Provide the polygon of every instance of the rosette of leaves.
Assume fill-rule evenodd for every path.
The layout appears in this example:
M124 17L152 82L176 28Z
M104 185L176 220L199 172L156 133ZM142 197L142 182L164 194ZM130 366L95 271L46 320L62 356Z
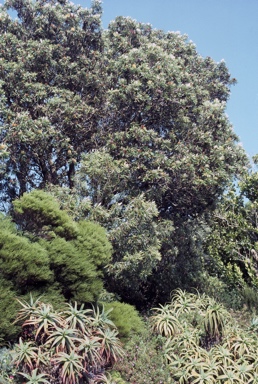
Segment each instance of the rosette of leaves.
M181 328L180 323L177 317L173 315L173 312L168 304L163 306L161 304L159 308L154 308L154 314L151 318L152 326L154 331L163 336L168 337L172 337L174 336L181 331Z
M227 312L224 307L220 304L212 300L211 300L208 306L205 310L204 315L204 328L206 333L206 337L211 339L215 341L215 342L221 340L225 332L226 323L228 315Z
M78 382L79 378L83 376L89 378L99 374L107 368L111 368L124 354L121 344L117 336L117 331L113 324L111 329L108 327L108 314L101 312L103 316L106 320L105 325L96 322L92 310L85 310L82 305L80 308L77 303L68 305L63 312L56 312L50 304L45 304L39 299L35 301L32 298L30 303L22 302L22 307L17 317L17 321L22 321L22 332L18 343L14 345L14 362L20 375L21 375L31 382L43 382L58 383L60 378L62 383L74 384ZM30 339L28 339L26 329L28 326L33 329L30 335Z

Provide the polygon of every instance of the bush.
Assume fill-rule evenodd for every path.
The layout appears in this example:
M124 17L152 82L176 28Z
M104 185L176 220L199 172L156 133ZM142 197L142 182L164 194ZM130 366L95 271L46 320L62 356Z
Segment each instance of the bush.
M0 293L0 339L6 339L9 341L14 341L16 338L19 331L18 327L11 323L15 320L15 315L17 311L18 307L17 303L15 300L15 293L7 282L0 279L0 284L1 288Z
M250 310L255 309L257 312L258 310L258 294L257 289L247 286L243 288L241 292L243 302Z
M0 383L3 384L12 383L17 370L16 369L14 365L13 357L12 352L9 348L5 347L1 348L0 349Z
M119 332L119 337L124 341L126 341L132 333L136 333L141 334L144 330L144 323L135 307L129 304L122 303L117 301L112 302L104 304L105 309L108 310L112 308L112 310L109 314L110 319L114 322Z
M0 283L2 289L0 293L0 336L9 340L14 338L17 334L17 328L11 325L16 313L14 297L18 297L26 300L28 294L32 292L34 296L44 294L44 299L53 304L73 300L83 303L96 302L103 287L103 268L111 260L111 246L107 238L105 230L97 224L88 221L76 222L71 219L68 214L60 209L57 201L50 195L42 191L34 191L29 194L24 194L22 198L14 202L14 216L17 220L17 229L9 219L0 214Z
M168 384L173 382L170 377L170 372L168 367L165 362L162 344L164 344L165 340L159 336L152 335L150 330L146 327L145 331L140 335L134 334L129 342L125 346L125 350L126 354L122 361L116 364L114 368L119 372L126 382L131 383L144 384L142 383L155 384Z

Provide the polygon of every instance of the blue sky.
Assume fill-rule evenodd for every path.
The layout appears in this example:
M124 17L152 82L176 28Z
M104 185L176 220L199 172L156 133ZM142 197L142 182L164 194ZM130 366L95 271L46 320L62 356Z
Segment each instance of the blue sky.
M202 56L209 56L218 61L224 59L233 77L237 78L238 84L232 87L231 96L227 110L227 114L247 153L252 156L258 152L258 0L103 0L103 7L104 11L103 18L103 25L106 29L109 22L117 16L129 16L138 21L146 23L151 23L154 28L161 29L165 31L179 31L186 35L196 44L197 50ZM77 2L84 6L89 6L90 2L86 0Z

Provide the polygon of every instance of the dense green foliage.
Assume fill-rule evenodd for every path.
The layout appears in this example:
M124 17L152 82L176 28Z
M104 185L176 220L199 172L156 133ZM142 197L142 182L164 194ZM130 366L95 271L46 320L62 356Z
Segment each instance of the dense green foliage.
M68 2L22 1L6 1L5 7L1 7L0 30L1 63L0 67L1 89L0 93L1 113L1 148L3 159L5 176L1 183L5 198L13 198L33 188L43 186L47 183L60 184L67 183L71 186L76 162L81 152L91 148L93 132L97 129L96 117L102 102L102 96L99 79L101 68L100 56L102 48L102 39L100 33L100 23L99 6L97 1L91 10L74 6ZM18 20L12 20L5 9L17 11ZM87 75L90 67L90 76Z
M124 380L121 384L134 383L141 384L148 383L153 384L168 383L173 383L170 379L170 372L165 360L162 346L163 340L150 332L147 326L145 331L139 335L133 335L125 346L125 356L121 362L119 362L115 365L115 369L119 372ZM114 383L120 384L119 381Z
M0 70L1 83L0 88L0 140L3 208L8 208L7 202L34 188L74 188L74 201L70 198L69 212L75 209L80 219L87 217L98 222L107 229L114 249L113 259L106 271L106 283L109 290L117 292L124 300L141 307L167 299L171 290L179 285L185 287L198 286L201 274L202 245L204 238L199 228L206 225L206 218L231 180L245 171L247 163L245 153L240 146L225 113L226 103L230 93L230 87L234 82L224 62L215 63L210 57L202 58L186 37L174 32L165 33L127 18L118 17L105 32L101 28L101 5L96 0L89 9L73 5L66 0L58 2L51 1L8 0L1 9L0 28L0 48L2 52ZM51 230L60 237L74 236L72 226L60 233L59 222L63 217L55 217ZM13 20L7 13L11 10L17 11L18 20ZM20 210L16 202L17 218ZM33 232L33 223L27 223Z
M1 227L0 235L1 285L1 293L2 299L0 304L1 308L0 335L10 337L14 331L13 327L9 323L14 315L14 308L13 299L15 295L21 296L26 295L30 292L36 292L44 295L47 300L58 303L72 299L81 303L88 302L95 302L103 288L103 267L109 262L111 254L111 247L106 237L105 230L97 224L86 221L75 223L65 212L60 210L59 206L52 196L42 191L34 191L29 194L25 194L14 203L14 215L17 219L19 231L12 226L7 218L2 218L0 223ZM10 307L7 302L8 298L11 303Z
M118 333L120 340L127 341L134 334L141 334L144 329L144 324L142 319L136 309L132 305L115 301L108 303L104 303L104 307L107 311L113 309L109 314L109 318L113 321L117 328L119 333Z
M211 229L206 241L206 250L205 267L211 276L215 276L221 280L228 287L231 294L238 291L238 295L243 296L244 300L248 305L258 307L257 295L258 291L258 247L257 215L258 201L255 193L257 176L257 172L252 172L244 177L239 185L238 194L233 187L229 191L223 198L211 217L210 225ZM231 297L231 306L232 302L233 297Z
M96 373L111 367L117 359L112 355L117 345L121 356L113 320L125 345L126 354L122 361L118 361L110 377L94 377L97 383L140 383L224 383L228 382L253 383L257 381L257 318L249 330L237 327L222 303L239 310L245 305L252 310L258 310L258 234L257 230L258 172L249 172L248 159L235 134L225 112L231 86L235 83L223 61L217 63L198 54L193 43L179 33L159 31L129 18L119 17L104 31L101 27L101 3L97 0L87 9L64 0L7 0L0 10L0 172L1 209L7 214L0 217L0 336L9 341L17 341L18 325L13 323L19 300L23 308L19 313L19 319L24 322L20 341L15 348L15 365L21 371L20 379L32 383L46 383L50 379L57 384L57 375L64 384L83 383L83 373ZM7 350L0 351L0 368L8 375L4 378L9 382L13 366ZM154 307L150 328L145 327L137 309L146 315ZM44 302L29 302L30 292L35 296L44 295ZM61 312L62 304L76 301L75 308L68 304L69 310ZM27 362L16 356L29 352ZM100 298L100 305L86 310L92 301L95 305ZM9 11L16 11L17 19L10 18ZM201 294L191 293L195 287ZM49 362L43 364L45 353ZM177 289L171 301L171 291ZM50 362L56 362L56 372Z

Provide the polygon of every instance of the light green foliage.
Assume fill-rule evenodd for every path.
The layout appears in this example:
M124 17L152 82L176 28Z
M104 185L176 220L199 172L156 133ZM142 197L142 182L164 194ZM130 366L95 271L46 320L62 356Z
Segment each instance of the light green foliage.
M95 265L98 267L105 265L110 261L111 250L111 246L106 237L106 230L96 223L88 221L81 221L77 224L78 230L78 236L73 242L76 248L87 255L88 259Z
M112 310L109 314L109 318L113 321L117 328L119 333L119 337L126 342L131 335L135 333L140 334L144 329L144 324L142 319L136 309L131 305L123 303L116 301L108 303L104 303L104 307L107 311L112 308Z
M4 230L8 231L9 233L16 234L17 232L15 224L12 222L11 217L8 216L1 213L0 214L0 229L1 231Z
M126 353L122 361L115 365L115 369L119 372L126 383L133 383L142 384L147 382L151 384L160 384L160 382L169 384L175 382L171 379L170 368L167 366L163 357L162 343L165 340L151 334L150 329L147 329L139 335L136 334L132 336L125 346L125 351Z
M224 177L235 169L235 160L242 158L243 151L235 146L235 137L224 113L226 100L229 94L230 77L224 62L218 64L209 58L203 59L197 53L193 44L186 41L186 37L170 32L166 34L161 31L152 30L150 26L141 24L127 18L120 17L110 24L106 41L109 64L109 108L112 112L112 118L109 122L108 129L110 136L105 142L107 148L115 160L121 160L130 168L121 181L130 187L130 193L145 192L149 200L155 200L159 206L171 213L192 214L204 209L223 189L228 180ZM225 159L227 164L225 169Z
M17 327L11 323L14 321L16 312L18 307L17 303L15 301L15 297L16 293L12 286L11 282L6 281L6 279L1 278L0 281L1 290L0 291L0 339L5 338L10 341L14 339L17 334Z
M49 268L49 258L47 253L39 244L30 242L27 238L17 235L11 234L6 231L1 231L0 236L0 255L2 268L1 271L1 275L8 280L12 281L14 288L23 290L28 286L33 286L36 282L42 284L53 281L53 275Z
M66 212L61 210L58 201L52 198L46 193L40 190L35 190L29 193L26 193L19 199L13 202L15 221L20 225L20 229L38 237L59 236L68 240L78 237L78 231L76 225Z
M62 293L66 299L75 299L81 302L90 302L96 299L103 286L101 279L99 279L99 274L94 263L89 260L86 253L80 252L75 245L60 238L56 238L49 242L45 242L45 246L49 254L51 268L55 275L55 281L58 282L62 290Z
M112 230L112 218L106 213L112 211L118 203L125 210L135 198L143 195L147 202L155 203L158 212L157 221L161 230L156 229L156 235L160 245L158 249L162 259L152 266L152 274L146 273L147 280L143 280L134 301L138 306L156 300L166 300L171 290L179 285L184 286L197 286L201 266L202 244L195 227L203 225L196 218L213 207L218 197L227 185L233 174L241 173L247 163L242 149L236 145L236 137L225 114L226 101L232 81L224 62L216 63L210 58L203 58L198 55L193 44L188 42L186 37L172 32L166 33L152 29L151 26L138 23L128 18L120 17L110 24L105 36L108 62L107 123L102 140L104 149L87 154L83 161L84 165L80 170L80 175L85 178L88 188L88 196L92 198L93 204L102 204L103 224ZM114 260L109 279L110 288L115 289L124 299L129 300L135 285L130 273L131 265L137 265L138 253L132 254L132 258L124 258L130 251L130 243L125 249L116 246L116 237L110 239L114 246ZM117 273L122 266L127 267L121 276ZM148 234L143 231L142 240L148 241ZM142 271L148 271L149 263L142 266ZM113 183L113 197L111 193L110 183ZM134 274L142 275L135 269ZM171 222L170 228L166 220ZM119 284L115 284L118 278Z
M39 384L44 383L49 384L48 377L46 374L38 374L37 372L37 368L31 372L31 376L30 374L20 373L26 380L27 378L27 383L30 384Z
M108 264L108 285L111 291L116 289L118 283L119 287L118 293L122 295L126 300L132 303L146 300L144 288L148 278L156 267L161 257L160 249L161 247L161 239L166 236L172 234L173 230L173 226L168 222L160 223L157 219L158 214L156 204L153 202L146 201L143 195L133 198L126 204L116 203L109 212L110 216L109 223L109 238L113 246L114 254L113 263Z
M14 307L12 303L8 309L7 300L17 296L26 298L30 291L44 296L47 300L60 306L60 302L72 299L81 303L96 301L103 288L103 268L110 261L111 247L107 239L104 229L97 224L89 222L74 222L65 211L60 210L57 201L50 195L42 191L34 191L30 194L26 194L18 201L14 203L14 216L19 223L18 227L25 232L15 231L6 218L7 228L0 231L0 257L2 268L0 273L2 292L0 323L0 331L3 336L9 337L14 335L15 329L10 323L14 315ZM0 225L4 226L5 219L2 219Z
M171 310L170 306L167 305L163 306L161 304L159 308L154 308L156 314L152 316L151 321L152 319L153 325L153 330L157 332L159 334L165 337L170 337L174 336L178 333L180 333L180 324L177 319L173 314Z
M255 300L255 295L257 298L258 280L258 268L257 243L258 239L257 218L257 202L255 199L255 188L257 176L256 172L245 176L239 184L240 189L240 193L237 194L233 188L224 196L211 218L211 232L207 238L206 245L207 254L204 260L206 270L213 276L217 276L229 288L231 292L237 292L239 299L235 306L240 306L246 304L251 307L257 305L257 300ZM250 198L249 202L246 198Z
M161 258L160 247L161 249L161 240L171 238L174 229L171 221L165 220L161 221L157 219L158 211L155 202L151 201L147 201L143 194L129 200L124 200L120 195L116 195L108 208L103 205L90 203L85 213L89 219L97 221L107 228L108 232L108 237L113 247L113 252L114 256L112 262L106 268L107 273L106 275L109 291L118 291L127 301L135 303L146 300L144 288L148 278L156 267ZM82 196L89 187L87 180L85 183L84 169L90 172L95 170L91 168L88 155L82 161L82 173L78 176L76 184ZM101 179L96 177L96 183L101 183ZM96 169L102 169L101 162ZM97 155L95 152L95 161L97 161ZM103 157L101 154L99 160Z

